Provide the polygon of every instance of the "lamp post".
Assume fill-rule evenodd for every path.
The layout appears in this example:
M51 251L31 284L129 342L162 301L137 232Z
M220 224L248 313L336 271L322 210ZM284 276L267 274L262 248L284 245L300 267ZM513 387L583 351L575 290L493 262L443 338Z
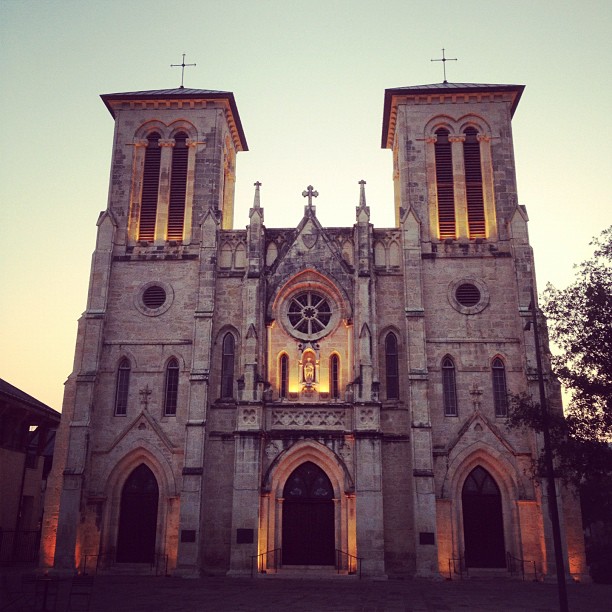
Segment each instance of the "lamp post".
M569 612L568 604L561 537L559 514L555 483L553 456L550 437L548 405L547 406L539 338L537 318L535 294L532 287L530 308L533 319L527 324L526 329L529 329L531 322L533 325L536 361L538 376L541 415L542 419L542 429L544 444L544 455L547 483L549 512L552 526L558 593L560 612Z

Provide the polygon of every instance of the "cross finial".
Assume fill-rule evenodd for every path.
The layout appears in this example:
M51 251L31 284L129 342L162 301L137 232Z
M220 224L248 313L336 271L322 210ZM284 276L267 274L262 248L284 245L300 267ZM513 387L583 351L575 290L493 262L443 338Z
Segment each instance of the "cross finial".
M145 388L141 389L139 393L141 397L141 404L145 407L143 408L147 409L149 396L153 393L152 392L146 384Z
M184 68L187 67L196 66L196 64L195 63L191 64L185 64L185 58L186 54L184 52L182 55L182 63L180 64L172 64L171 67L180 67L182 68L181 79L181 83L180 88L184 88Z
M308 198L308 208L312 208L312 198L315 197L315 199L319 195L317 191L313 190L313 186L309 185L306 190L302 191L302 196Z
M254 202L253 207L256 208L260 208L260 188L263 184L259 181L254 182L255 189Z
M457 61L457 58L446 58L445 55L445 50L446 49L442 48L442 58L440 59L432 59L429 61L439 61L443 63L444 84L445 83L447 83L445 63L448 61Z

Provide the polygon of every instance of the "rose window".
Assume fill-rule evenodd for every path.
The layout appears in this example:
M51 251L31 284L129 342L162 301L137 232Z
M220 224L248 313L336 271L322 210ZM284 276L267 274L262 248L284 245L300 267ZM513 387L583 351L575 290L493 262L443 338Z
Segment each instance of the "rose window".
M329 325L332 318L332 311L331 306L327 298L313 291L305 291L290 298L289 305L287 311L287 318L293 330L309 336L317 335L324 331Z

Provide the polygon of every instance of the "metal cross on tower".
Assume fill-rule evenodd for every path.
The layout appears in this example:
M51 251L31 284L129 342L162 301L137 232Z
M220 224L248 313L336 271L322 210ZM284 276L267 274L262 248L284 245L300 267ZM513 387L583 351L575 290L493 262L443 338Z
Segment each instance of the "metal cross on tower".
M303 197L308 197L308 207L311 208L312 206L312 198L315 197L315 199L319 195L317 191L313 190L313 186L309 185L306 190L303 191L302 194Z
M457 58L446 58L445 55L445 50L446 49L442 48L442 56L444 56L440 59L432 59L429 61L439 61L443 63L444 84L445 83L447 83L445 63L448 61L457 61Z
M184 52L182 55L182 63L180 64L172 64L171 67L182 67L181 82L180 88L184 88L184 68L187 67L196 66L196 64L195 63L191 64L185 64L185 58L186 54Z

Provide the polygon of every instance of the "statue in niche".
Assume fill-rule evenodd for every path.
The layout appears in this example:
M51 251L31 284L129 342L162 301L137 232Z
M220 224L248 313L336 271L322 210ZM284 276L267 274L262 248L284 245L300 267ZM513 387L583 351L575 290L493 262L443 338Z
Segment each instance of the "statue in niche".
M304 359L303 364L303 381L307 386L311 386L315 381L315 366L316 368L314 357L312 354L307 354Z

